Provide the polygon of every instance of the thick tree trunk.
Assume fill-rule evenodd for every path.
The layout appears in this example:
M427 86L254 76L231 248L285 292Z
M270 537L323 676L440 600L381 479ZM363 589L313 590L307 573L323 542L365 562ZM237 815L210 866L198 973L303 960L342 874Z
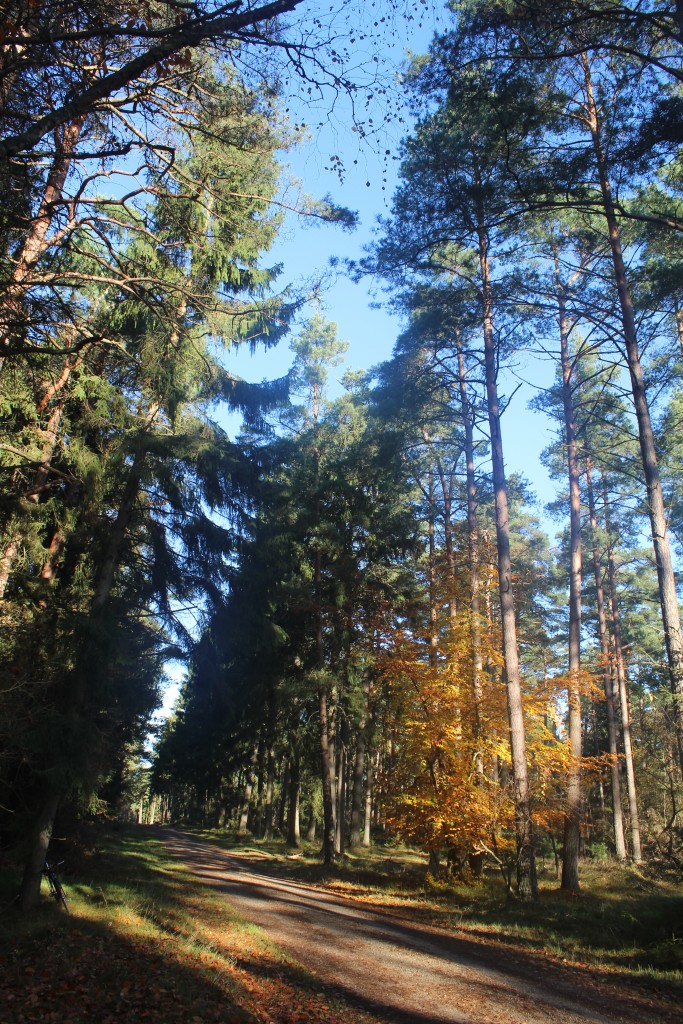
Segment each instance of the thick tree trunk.
M641 456L647 492L648 506L658 579L660 602L672 697L672 721L677 741L679 764L683 773L683 640L662 488L637 339L634 311L622 250L620 230L613 202L607 162L602 144L601 127L593 90L588 57L582 54L586 92L586 116L592 139L600 183L604 212L607 224L615 281L620 304L624 340L638 428Z
M35 826L28 857L25 866L20 895L20 907L22 911L30 911L35 907L39 899L42 871L46 858L55 818L60 801L59 794L49 794L45 799Z
M608 742L610 757L610 775L612 799L612 815L616 856L621 861L627 860L627 853L624 828L620 771L618 757L618 736L614 689L612 679L610 651L605 608L603 583L598 544L598 527L592 478L592 464L589 456L586 462L586 486L588 498L592 540L593 565L597 602L597 616L600 647L603 665L603 683L605 695Z
M51 243L47 239L48 231L58 208L62 201L64 185L73 161L73 155L85 118L81 116L55 130L55 152L48 174L41 204L23 240L20 252L14 258L14 272L0 303L0 370L7 354L12 352L12 336L22 333L26 314L23 303L32 282L32 276L36 265Z
M611 616L615 666L619 689L628 799L631 825L630 829L633 852L633 860L638 864L642 859L636 784L632 744L632 733L627 684L621 638L621 627L615 565L611 538L612 534L609 511L608 496L605 486L604 493L605 523L608 542L608 575L610 587Z
M490 429L496 528L499 592L510 738L514 794L517 852L517 885L520 898L538 898L535 858L533 824L530 799L520 665L516 629L510 548L508 504L501 432L499 399L497 389L497 363L493 329L491 284L488 257L488 241L482 228L479 233L479 255L485 355L485 371L488 417Z
M569 350L570 325L567 318L564 289L560 278L559 261L555 253L555 270L557 290L563 408L570 503L569 629L567 702L568 706L568 734L572 757L567 781L561 888L575 893L579 888L579 856L580 852L582 727L581 716L580 671L582 556L581 545L581 511L578 456L573 401L572 366Z

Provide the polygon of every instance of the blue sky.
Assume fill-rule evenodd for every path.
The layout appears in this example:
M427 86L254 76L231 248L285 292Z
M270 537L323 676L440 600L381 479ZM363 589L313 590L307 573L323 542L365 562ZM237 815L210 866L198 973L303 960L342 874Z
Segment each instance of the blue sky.
M369 241L378 216L388 212L397 177L399 142L410 126L409 115L397 99L401 95L399 86L385 97L376 89L363 90L358 114L367 130L376 132L364 141L353 122L353 115L347 97L337 96L331 114L329 94L314 104L296 94L296 83L285 84L284 106L288 106L292 122L309 124L309 138L301 147L282 156L290 174L301 181L305 192L317 198L329 194L334 202L359 212L359 227L351 233L316 221L312 225L296 215L288 214L280 238L267 257L267 264L283 263L281 283L297 286L328 271L331 257L358 259ZM349 343L345 365L335 371L338 379L346 369L367 369L388 358L402 326L399 318L376 306L383 297L377 283L367 280L355 285L343 272L336 275L322 297L324 315L337 323L340 337ZM540 452L551 440L553 426L543 414L529 412L526 405L540 387L552 381L552 368L535 357L521 357L517 366L524 381L504 416L504 444L507 471L524 473L543 503L554 498L554 488L540 462ZM444 26L440 3L425 11L422 22L407 22L397 15L379 39L386 78L399 71L409 50L415 53L425 52L436 28ZM246 349L231 356L228 367L248 380L272 379L286 373L292 361L286 340L276 348L250 356ZM510 395L521 382L508 374L500 379L501 393ZM366 8L374 20L390 11L385 0L380 1ZM334 155L341 158L342 175L332 169Z

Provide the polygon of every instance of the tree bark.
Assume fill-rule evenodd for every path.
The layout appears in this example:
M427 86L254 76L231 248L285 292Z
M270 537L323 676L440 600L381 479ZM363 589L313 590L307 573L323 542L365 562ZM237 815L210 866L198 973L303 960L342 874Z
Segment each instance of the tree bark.
M485 373L488 415L490 431L496 527L499 595L509 723L515 811L517 854L517 888L521 898L537 898L538 893L536 872L533 825L530 800L521 678L516 627L511 564L508 504L500 420L500 409L497 388L497 367L492 314L492 294L488 253L488 241L484 229L479 229L479 260L481 279L481 297L485 354Z
M477 508L478 503L474 463L474 422L472 410L467 393L466 372L459 331L456 336L461 413L464 427L466 470L468 545L470 584L470 637L472 648L472 691L474 710L474 728L475 764L478 778L483 779L483 758L479 748L482 728L481 717L481 708L483 693L483 669L480 594L479 532Z
M244 793L237 831L239 836L246 836L248 829L248 822L251 805L251 801L255 778L255 770L258 758L258 745L255 745L251 755L245 778Z
M361 844L361 825L363 794L363 780L367 742L367 732L369 712L370 678L366 671L363 680L363 702L356 740L356 750L354 762L351 817L351 824L350 845L351 849L358 848Z
M274 797L275 767L275 750L274 746L271 742L268 746L266 768L265 803L264 810L264 839L271 839L273 835Z
M335 850L335 833L334 804L331 781L332 771L328 737L328 727L327 688L323 681L319 681L318 688L320 728L321 772L323 795L323 857L325 865L330 865L334 862Z
M60 800L59 795L53 793L46 796L35 826L28 857L25 866L19 900L20 908L23 912L30 911L38 904L43 866L45 862L55 819Z
M672 720L677 742L679 765L683 773L683 639L673 566L667 528L666 516L655 443L639 352L634 312L622 249L620 230L613 202L607 162L602 143L601 127L598 110L594 96L589 61L585 52L582 56L586 94L586 119L591 135L600 183L604 214L606 219L616 287L619 299L627 361L636 415L658 580L661 611L672 696Z
M621 638L620 615L616 579L616 571L613 552L611 527L607 489L603 478L604 511L608 548L608 575L610 587L611 613L615 666L619 689L627 787L631 826L630 830L633 849L633 860L637 863L641 862L642 858L635 774L633 756L630 712L626 677Z
M621 779L618 757L618 739L614 689L612 679L610 651L605 608L603 583L598 543L598 527L592 478L592 463L589 455L586 461L586 488L588 497L592 542L593 563L596 592L598 630L603 667L603 685L605 694L607 727L610 758L610 776L612 799L612 816L614 833L615 849L618 860L623 861L627 859L622 802Z
M572 365L569 349L569 336L571 328L567 317L565 291L560 277L559 260L556 251L554 256L560 338L560 350L563 408L570 504L569 626L567 703L568 707L568 734L572 758L567 780L561 889L575 893L579 888L579 856L580 852L582 724L581 717L580 672L582 556L581 545L581 509L578 456L573 401Z
M432 667L436 667L438 655L438 616L437 593L436 553L435 534L435 511L434 476L433 469L430 464L428 486L428 551L429 613L428 638L429 650L429 662Z
M300 764L298 752L294 751L292 755L290 765L288 822L287 835L287 846L298 848L300 844Z
M367 761L367 772L365 794L365 811L363 837L362 845L369 848L371 844L371 832L373 797L373 785L375 764L380 754L374 756L369 750Z

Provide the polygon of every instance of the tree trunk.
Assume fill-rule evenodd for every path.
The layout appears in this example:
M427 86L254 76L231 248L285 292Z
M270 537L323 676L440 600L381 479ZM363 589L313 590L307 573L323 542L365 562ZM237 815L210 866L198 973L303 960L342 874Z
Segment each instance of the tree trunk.
M435 506L433 469L430 464L429 474L428 497L428 570L429 592L429 624L428 628L429 660L432 667L436 667L438 654L438 617L437 594L436 554L435 535Z
M73 155L85 118L81 116L55 131L56 150L48 174L41 204L24 238L20 251L15 258L12 279L5 290L0 307L0 370L7 354L12 352L11 340L14 333L22 333L26 312L23 308L23 301L31 284L31 275L37 263L50 243L46 243L47 234L57 209L62 200L64 185L72 163Z
M449 609L449 617L452 623L457 615L456 578L452 515L453 492L455 477L455 467L448 474L444 469L442 461L437 454L435 461L442 493L443 507L444 542L448 583L448 590L447 597Z
M626 354L638 427L641 455L647 492L648 506L658 579L660 602L672 697L672 720L677 741L679 765L683 773L683 641L673 565L668 535L665 509L655 444L638 346L633 305L622 251L620 231L612 198L607 162L603 148L598 110L594 97L588 57L584 52L582 58L586 91L586 113L598 170L604 211L607 224L615 280L620 306Z
M298 752L294 752L291 758L290 765L288 821L287 836L287 846L298 848L300 844L300 765Z
M619 861L626 861L627 855L624 828L620 771L618 757L618 741L615 699L610 662L610 652L598 542L598 528L592 479L592 468L591 457L586 459L586 482L592 538L593 565L597 599L597 616L600 647L603 665L603 684L605 693L608 740L610 759L610 774L612 798L612 814L616 855Z
M281 791L279 801L277 813L277 827L280 834L284 834L285 828L285 815L287 804L287 799L289 791L289 780L290 764L289 759L285 759L284 764L284 768Z
M514 794L517 853L517 885L520 898L538 898L533 827L530 800L521 679L516 629L510 548L508 505L500 422L500 411L497 387L497 365L492 317L492 300L487 238L482 228L479 233L479 259L481 275L481 295L485 352L485 372L488 416L490 429L496 528L499 592L510 738Z
M345 813L346 797L346 747L344 743L340 741L338 755L337 784L337 804L335 826L335 853L339 855L343 854L345 846L345 831L346 817Z
M43 866L46 859L54 822L60 799L59 794L51 794L46 797L35 825L28 857L25 866L19 900L20 908L24 912L32 910L38 904Z
M266 769L265 803L264 812L264 839L271 839L273 835L274 790L275 774L275 751L273 743L268 746Z
M367 771L365 795L365 809L363 838L362 845L369 848L371 844L372 800L373 792L373 782L375 762L375 757L369 750L367 761Z
M327 689L324 682L319 682L318 694L319 702L321 765L321 775L323 794L323 858L326 865L333 864L335 852L335 827L334 804L331 780L332 776L332 770L328 737Z
M369 714L370 680L369 674L366 672L363 679L363 703L356 741L356 752L354 761L351 818L350 848L354 849L361 845L361 825L363 794L363 780L367 742L367 733Z
M603 478L605 519L608 548L608 574L610 589L612 628L616 672L620 697L624 751L629 807L631 823L631 835L633 850L633 858L636 863L641 862L642 858L635 774L633 757L630 714L627 685L620 631L620 615L616 582L616 573L611 538L612 536L607 489Z
M10 535L9 539L6 543L0 563L0 600L4 599L5 593L15 559L20 549L24 534L21 529L16 529Z
M570 325L566 313L564 286L561 281L558 255L554 253L557 292L563 405L570 503L569 635L568 656L568 733L572 759L567 781L561 889L575 893L579 888L579 873L578 868L580 848L582 727L581 716L580 670L582 557L581 544L581 511L578 456L573 402L572 367L569 350Z
M255 745L252 752L248 768L246 773L242 806L237 830L239 836L246 836L248 828L248 821L255 778L255 768L257 764L258 756L258 745Z
M460 400L465 440L467 506L468 552L470 583L470 637L472 648L472 691L474 710L474 728L475 762L477 776L482 782L484 769L482 755L479 749L482 728L481 717L483 664L480 604L480 590L479 533L477 509L477 493L474 462L474 417L467 393L466 373L459 331L456 335Z

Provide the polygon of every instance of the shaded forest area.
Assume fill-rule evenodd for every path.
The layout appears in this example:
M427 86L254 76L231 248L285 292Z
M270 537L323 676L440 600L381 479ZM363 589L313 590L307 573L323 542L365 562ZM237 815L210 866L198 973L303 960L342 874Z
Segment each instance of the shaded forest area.
M537 852L551 850L561 863L561 888L578 891L582 856L683 867L683 649L674 558L683 543L682 445L683 308L680 131L683 34L676 5L664 2L539 5L478 0L451 3L450 27L411 63L400 84L416 121L402 145L398 188L372 246L346 273L374 276L405 323L390 360L368 373L346 372L340 398L327 385L345 350L335 325L284 284L267 257L281 222L280 156L299 136L284 114L288 78L355 95L354 64L352 2L324 16L300 0L225 5L141 1L44 3L5 3L1 57L0 500L0 844L26 854L21 906L33 907L55 818L96 812L231 829L244 836L320 839L326 866L347 850L397 836L429 852L432 872L479 877L486 863L523 899L537 895ZM557 541L549 541L525 479L506 475L504 369L522 357L552 361L556 381L535 403L554 422L556 439L543 455L557 486ZM294 362L287 379L250 385L228 370L231 346L272 346L289 336ZM168 663L188 666L176 711L160 730L151 763L144 747ZM353 215L330 201L300 200L299 213L353 227ZM236 439L220 423L226 407L244 416Z

